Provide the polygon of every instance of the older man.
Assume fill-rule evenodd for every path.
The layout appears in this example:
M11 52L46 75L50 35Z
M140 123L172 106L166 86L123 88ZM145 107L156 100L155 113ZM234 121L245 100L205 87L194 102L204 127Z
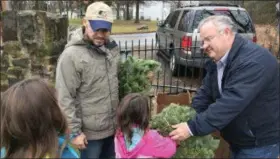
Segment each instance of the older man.
M202 85L198 90L197 94L194 98L192 104L193 108L197 111L197 115L191 120L174 126L175 129L170 134L174 140L184 140L192 136L200 136L209 134L217 130L220 130L222 136L230 145L232 153L232 158L276 158L279 154L279 142L280 138L279 119L279 65L275 57L266 49L248 40L246 40L239 35L235 33L235 25L229 17L225 16L211 16L201 21L199 26L200 36L203 43L203 48L209 57L214 60L206 64L207 74Z

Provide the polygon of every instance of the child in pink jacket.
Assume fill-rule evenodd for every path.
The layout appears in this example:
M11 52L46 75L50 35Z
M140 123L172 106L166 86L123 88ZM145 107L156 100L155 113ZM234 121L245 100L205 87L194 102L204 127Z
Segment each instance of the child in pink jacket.
M150 112L149 108L148 99L140 94L136 93L132 93L124 97L119 106L117 113L118 129L115 136L115 146L116 158L170 158L175 154L176 150L176 144L171 138L162 136L155 130L149 129Z

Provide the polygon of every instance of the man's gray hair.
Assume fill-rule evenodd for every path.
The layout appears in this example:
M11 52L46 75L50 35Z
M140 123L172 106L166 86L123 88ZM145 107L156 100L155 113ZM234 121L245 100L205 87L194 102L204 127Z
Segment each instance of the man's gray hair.
M202 20L199 24L198 29L200 30L201 27L207 23L211 22L217 27L218 31L221 31L225 29L226 28L230 28L235 34L236 32L236 27L233 21L228 16L222 15L212 15L214 16L210 16Z

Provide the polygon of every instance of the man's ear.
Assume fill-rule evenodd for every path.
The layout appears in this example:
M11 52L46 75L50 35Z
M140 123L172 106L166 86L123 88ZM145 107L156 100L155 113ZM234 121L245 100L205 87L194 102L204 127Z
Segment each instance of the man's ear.
M82 24L85 28L86 27L88 22L87 21L84 17L82 20Z
M233 31L229 28L226 28L227 32L230 33Z
M228 35L232 34L231 33L231 30L229 28L225 28L223 32L223 34Z

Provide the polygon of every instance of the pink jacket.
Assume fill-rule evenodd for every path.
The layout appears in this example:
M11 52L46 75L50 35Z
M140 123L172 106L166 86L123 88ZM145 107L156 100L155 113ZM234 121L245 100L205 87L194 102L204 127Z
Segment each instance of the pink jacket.
M140 141L136 146L135 148L130 151L127 150L123 133L119 131L118 130L115 136L115 146L116 158L170 158L175 154L176 150L176 144L173 140L168 137L163 137L155 130L148 130L143 136Z

